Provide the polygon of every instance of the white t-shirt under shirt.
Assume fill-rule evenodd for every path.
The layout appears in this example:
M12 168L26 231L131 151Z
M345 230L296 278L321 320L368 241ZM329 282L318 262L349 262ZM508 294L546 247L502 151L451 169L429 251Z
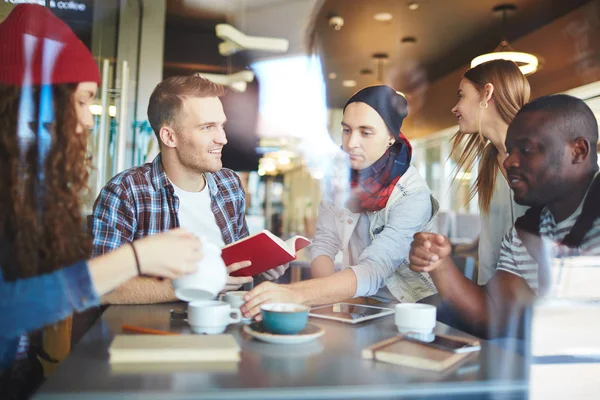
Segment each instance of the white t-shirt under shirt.
M174 189L175 193L179 200L179 209L178 216L180 227L185 229L209 242L214 244L221 248L225 245L221 232L211 208L211 198L208 186L207 184L201 192L188 192L178 187L171 182Z
M527 251L517 233L515 228L513 227L503 240L497 270L502 270L516 275L522 277L533 291L537 293L538 289L538 265ZM583 200L577 209L571 216L557 224L547 207L543 209L540 218L540 236L551 240L556 243L563 239L571 230L582 210ZM553 257L576 256L600 256L600 219L596 219L591 229L585 236L580 247L576 250L570 250L562 246L555 246Z

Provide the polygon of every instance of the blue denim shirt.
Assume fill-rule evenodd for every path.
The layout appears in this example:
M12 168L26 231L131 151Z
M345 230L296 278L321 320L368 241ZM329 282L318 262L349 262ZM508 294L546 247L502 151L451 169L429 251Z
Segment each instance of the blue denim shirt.
M41 328L45 326L65 319L75 311L81 311L91 307L99 305L100 299L93 286L86 261L80 261L72 265L48 274L12 281L5 281L0 269L0 332L0 370L10 367L14 361L19 340L22 335Z

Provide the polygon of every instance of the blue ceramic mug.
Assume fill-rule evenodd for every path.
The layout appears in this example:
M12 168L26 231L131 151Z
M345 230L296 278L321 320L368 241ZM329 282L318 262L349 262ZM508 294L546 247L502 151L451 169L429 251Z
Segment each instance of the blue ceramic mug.
M271 333L278 334L296 334L302 331L307 324L310 307L301 304L285 303L273 303L261 306L262 321L262 325L265 330Z

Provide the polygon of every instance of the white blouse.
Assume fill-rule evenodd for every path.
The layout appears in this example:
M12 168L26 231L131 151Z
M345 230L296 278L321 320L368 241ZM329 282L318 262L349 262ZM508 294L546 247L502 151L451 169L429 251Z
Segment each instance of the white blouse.
M500 254L500 250L503 238L510 230L517 218L523 215L528 208L527 206L521 206L514 202L513 193L508 184L507 180L501 172L498 172L492 197L488 213L480 212L481 229L478 250L479 265L478 272L478 285L485 285L495 273Z

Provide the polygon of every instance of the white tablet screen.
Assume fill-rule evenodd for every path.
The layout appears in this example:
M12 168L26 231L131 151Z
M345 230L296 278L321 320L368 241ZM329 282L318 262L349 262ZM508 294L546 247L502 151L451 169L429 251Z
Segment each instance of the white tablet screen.
M394 311L390 309L370 306L368 306L346 303L336 303L336 304L325 306L312 308L310 311L310 315L317 317L321 316L324 317L333 317L337 319L345 319L354 321L355 320L363 319L383 313L387 314Z

